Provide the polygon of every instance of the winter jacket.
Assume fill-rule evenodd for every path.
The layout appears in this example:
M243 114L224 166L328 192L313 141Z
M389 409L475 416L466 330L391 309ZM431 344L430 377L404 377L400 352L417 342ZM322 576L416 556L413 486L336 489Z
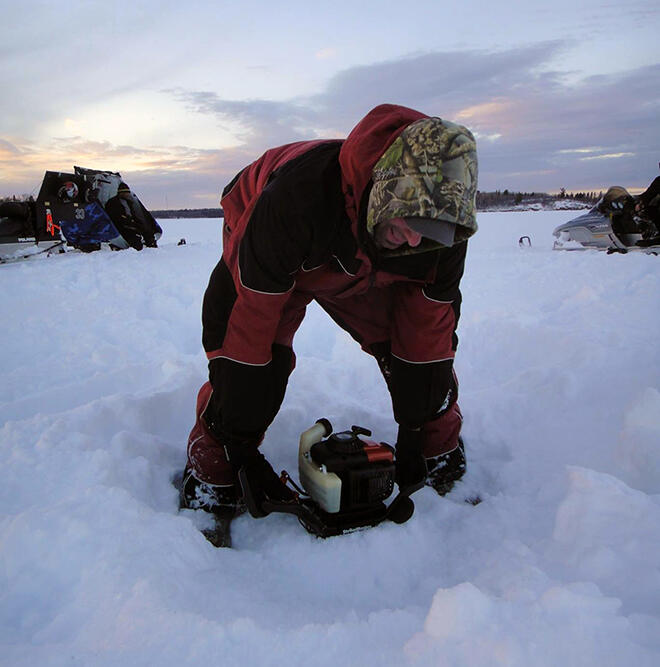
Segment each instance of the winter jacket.
M296 361L291 348L294 333L303 318L305 305L314 299L369 352L377 358L391 391L395 420L414 429L433 419L445 405L452 382L452 365L457 343L455 332L461 301L459 286L468 242L406 256L377 249L366 229L365 220L373 167L384 152L408 125L427 116L402 106L382 105L368 114L345 140L299 142L271 149L239 173L225 189L221 201L225 216L222 257L211 276L203 304L203 343L208 359L213 394L204 416L222 442L259 442L280 407L288 376Z
M130 246L139 250L145 245L152 247L156 247L155 232L159 228L153 217L144 207L141 203L133 198L127 198L120 195L115 195L106 202L105 209L116 228Z
M655 178L653 182L649 186L646 191L639 195L639 199L642 203L645 211L649 218L660 231L660 176Z

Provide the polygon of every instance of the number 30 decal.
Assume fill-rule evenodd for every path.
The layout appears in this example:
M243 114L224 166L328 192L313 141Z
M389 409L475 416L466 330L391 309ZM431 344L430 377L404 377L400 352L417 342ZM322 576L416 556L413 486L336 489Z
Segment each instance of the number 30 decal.
M81 208L77 208L75 214L76 219L83 220L85 219L85 209Z

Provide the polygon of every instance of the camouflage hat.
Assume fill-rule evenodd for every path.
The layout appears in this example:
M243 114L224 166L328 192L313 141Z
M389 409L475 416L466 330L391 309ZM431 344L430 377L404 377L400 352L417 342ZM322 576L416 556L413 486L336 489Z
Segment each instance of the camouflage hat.
M475 202L478 170L475 138L467 128L440 118L426 118L410 124L380 158L372 172L373 187L370 194L367 212L367 229L371 235L380 222L397 218L422 218L442 221L456 225L454 244L467 239L477 231ZM432 249L427 242L425 249ZM438 247L439 243L433 243L432 247Z

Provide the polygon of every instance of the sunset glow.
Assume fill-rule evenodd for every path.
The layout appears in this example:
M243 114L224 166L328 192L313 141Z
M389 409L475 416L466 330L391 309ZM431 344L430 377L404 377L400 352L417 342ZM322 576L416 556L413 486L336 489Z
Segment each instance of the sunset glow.
M469 0L454 9L448 31L429 30L427 26L447 24L443 4L424 0L416 6L424 18L401 29L400 6L392 0L312 6L300 0L284 3L219 3L201 0L190 5L146 1L132 5L74 0L62 7L29 0L3 8L0 116L0 195L35 193L45 170L70 170L73 164L120 171L149 206L217 205L220 191L239 169L270 147L303 139L345 137L365 113L382 102L393 102L466 124L478 138L481 190L580 190L597 183L601 189L615 182L631 188L643 187L655 176L660 148L660 65L656 49L660 14L657 2L631 0L625 13L601 0L587 0L579 6L565 0L552 3L506 3L491 7Z

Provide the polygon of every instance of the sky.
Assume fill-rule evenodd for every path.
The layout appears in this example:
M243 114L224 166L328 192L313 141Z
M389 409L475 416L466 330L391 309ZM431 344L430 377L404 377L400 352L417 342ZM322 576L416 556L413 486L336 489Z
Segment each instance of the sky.
M638 192L657 175L660 156L660 6L656 0L630 0L624 4L601 0L505 1L487 6L481 0L396 2L389 0L280 1L136 0L132 3L71 0L66 3L0 0L3 19L0 35L0 195L37 194L45 170L71 171L73 165L119 171L148 207L158 209L218 206L220 193L236 172L270 147L298 140L344 137L371 108L383 102L400 104L467 125L477 136L480 165L479 190L597 191L617 183Z

